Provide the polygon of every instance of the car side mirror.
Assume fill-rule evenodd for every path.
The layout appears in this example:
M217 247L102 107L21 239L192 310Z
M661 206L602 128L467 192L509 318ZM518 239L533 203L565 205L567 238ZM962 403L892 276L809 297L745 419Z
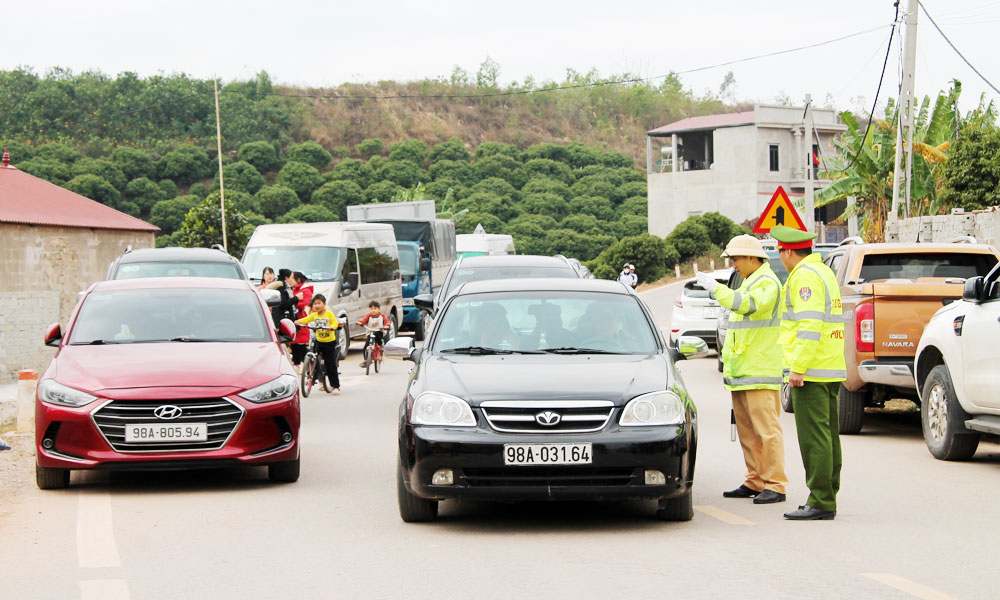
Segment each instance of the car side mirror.
M413 298L414 305L419 309L429 312L432 316L434 313L434 296L431 294L419 294Z
M979 302L982 297L982 293L984 286L984 279L981 275L976 277L972 277L965 280L963 292L963 299L972 302Z
M47 328L44 340L45 345L56 347L60 346L63 335L62 333L61 326L57 323L52 323Z
M432 268L432 262L430 258L425 257L420 259L420 267L421 271L430 271Z
M678 353L686 359L701 358L707 356L708 352L708 347L706 342L700 338L692 336L681 336L678 341L677 347Z
M385 343L384 349L386 357L402 360L410 360L415 362L415 354L414 340L409 337L395 337Z
M291 343L294 339L296 335L296 327L293 321L287 318L280 320L278 328L278 338L281 343Z
M270 307L280 306L281 302L281 295L278 290L268 289L259 290L259 293L264 300L266 305Z

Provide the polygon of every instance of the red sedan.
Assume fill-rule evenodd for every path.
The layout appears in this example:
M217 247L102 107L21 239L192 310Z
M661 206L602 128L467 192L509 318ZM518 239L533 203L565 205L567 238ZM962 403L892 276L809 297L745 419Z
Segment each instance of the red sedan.
M181 469L238 465L267 466L271 481L290 482L298 480L300 407L296 376L281 343L294 334L294 325L286 319L276 333L265 301L245 281L201 278L152 278L100 282L90 287L72 315L65 334L57 323L50 326L44 342L59 348L39 382L36 403L36 482L42 490L67 487L72 469Z

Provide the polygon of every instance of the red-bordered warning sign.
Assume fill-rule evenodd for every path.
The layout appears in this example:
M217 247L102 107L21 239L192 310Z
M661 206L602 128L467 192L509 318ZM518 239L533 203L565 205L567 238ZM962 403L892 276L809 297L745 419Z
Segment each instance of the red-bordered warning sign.
M782 225L803 231L807 230L802 220L795 209L783 187L778 186L753 229L753 233L768 233L773 226Z

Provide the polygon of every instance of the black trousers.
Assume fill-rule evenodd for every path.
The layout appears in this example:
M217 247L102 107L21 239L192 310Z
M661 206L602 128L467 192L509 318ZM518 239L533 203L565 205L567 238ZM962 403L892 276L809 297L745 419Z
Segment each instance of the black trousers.
M384 346L384 335L383 331L379 331L374 333L367 336L366 337L365 345L362 352L366 351L370 344L371 338L373 335L378 344Z
M332 388L339 389L340 385L338 370L338 345L336 341L331 342L316 342L317 352L322 359L328 379Z
M301 364L308 350L308 344L296 344L294 343L290 345L291 349L292 359L293 364L297 366Z

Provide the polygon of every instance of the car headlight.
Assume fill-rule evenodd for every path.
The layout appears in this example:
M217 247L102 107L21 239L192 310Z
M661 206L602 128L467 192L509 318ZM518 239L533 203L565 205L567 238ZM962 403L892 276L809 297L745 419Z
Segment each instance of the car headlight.
M470 427L475 426L477 422L469 404L460 398L446 394L434 392L426 392L419 395L413 403L411 419L411 423L417 425L428 425L447 426Z
M620 426L640 426L671 425L682 424L685 420L685 404L678 395L670 391L661 391L638 396L629 402L625 407L620 419Z
M56 405L75 408L84 406L96 400L96 396L90 394L77 389L72 388L59 383L53 379L45 379L38 383L38 397L44 402Z
M256 403L264 403L287 398L293 395L298 389L297 378L294 376L285 374L273 380L240 393L238 395L243 398Z

